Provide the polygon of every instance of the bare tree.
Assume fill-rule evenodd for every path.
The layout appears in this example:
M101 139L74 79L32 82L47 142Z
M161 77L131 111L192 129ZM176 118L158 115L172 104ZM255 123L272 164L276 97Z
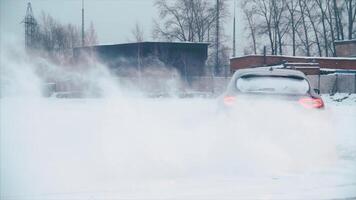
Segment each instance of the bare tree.
M352 39L354 34L354 27L356 20L356 1L354 0L345 0L347 14L348 32L348 39Z
M43 12L39 21L39 29L37 33L37 49L42 56L49 58L53 61L57 63L61 63L70 60L71 53L73 48L81 46L81 36L79 27L71 24L66 24L64 25L60 23L48 14ZM86 31L85 38L85 43L88 45L94 45L98 43L97 35L94 26L92 22L89 27Z
M315 0L316 4L318 5L321 16L321 20L323 33L324 44L325 54L327 56L329 56L328 45L327 26L326 28L326 11L325 11L326 9L324 5L324 0Z
M326 1L327 5L328 17L326 18L330 28L330 32L331 42L329 44L330 51L331 51L333 56L336 56L336 52L334 43L335 41L335 29L334 24L333 11L333 7L330 0L328 0Z
M97 44L98 43L97 34L93 24L93 22L91 22L89 27L86 31L85 36L85 45L88 46L92 46Z
M66 28L67 32L67 44L66 46L70 47L68 48L72 48L79 47L81 45L80 40L80 36L79 29L80 31L79 27L77 27L71 24L68 24Z
M333 0L333 7L335 22L336 29L337 35L337 40L343 40L344 38L344 34L343 25L341 20L340 13L343 11L340 9L340 5L339 5L336 0ZM340 2L339 0L338 2Z
M227 4L227 0L219 0L217 5L216 1L206 0L176 0L172 1L166 0L157 0L155 4L159 11L160 20L154 21L153 38L168 41L208 42L211 42L207 65L212 67L215 63L216 69L215 67L216 72L221 72L220 68L225 65L228 65L229 59L228 60L229 55L228 51L231 50L225 44L227 41L223 26L229 14ZM215 60L217 54L219 59Z
M308 18L312 27L315 39L315 42L317 46L318 51L318 55L321 56L322 56L322 52L320 42L320 38L319 40L320 34L318 29L318 25L317 23L319 16L316 14L314 13L313 15L312 11L314 11L316 6L315 2L310 2L312 3L305 3L306 5L305 9L306 13L306 15Z
M306 50L306 56L310 56L311 55L310 51L310 47L309 34L308 27L305 14L306 6L307 6L305 1L303 0L298 0L298 3L300 8L302 23L303 31L304 33L303 38L301 35L300 37Z
M177 0L173 1L161 0L157 0L155 3L156 7L159 9L160 21L155 21L154 29L153 34L154 38L158 38L163 39L170 41L182 41L199 42L210 41L211 32L214 28L214 24L216 20L216 11L215 4L212 4L212 1L206 0ZM219 10L219 17L220 23L224 21L228 14L226 5L225 0L220 1Z
M242 8L246 19L248 24L247 24L249 32L250 32L250 36L252 40L253 50L254 54L257 54L257 47L256 42L257 44L256 37L256 30L257 28L254 19L254 13L255 11L256 10L247 8L247 1L244 1L242 4Z
M336 56L336 52L334 42L337 40L342 40L346 38L351 39L355 38L356 31L354 27L356 23L356 0L265 0L243 0L242 8L244 13L249 33L249 37L253 39L252 43L256 44L254 37L262 41L267 39L272 54L282 54L287 51L290 43L291 52L294 56L298 54L326 56Z
M251 6L248 2L250 1L248 0L244 0L241 5L245 18L247 21L247 28L250 34L249 34L252 40L253 48L253 53L256 54L257 54L257 43L256 39L257 29L257 25L255 21L255 17L256 9L255 7L249 7Z
M258 32L261 34L266 34L268 35L269 43L270 41L271 54L274 55L276 54L275 45L273 44L275 44L274 40L275 38L273 34L272 17L273 19L272 2L269 0L254 0L250 3L253 3L256 7L256 14L260 15L263 18L264 22L265 23L261 23L259 27L260 31Z
M286 6L288 13L287 17L286 17L290 24L291 35L292 39L292 53L294 57L296 54L297 43L296 42L296 33L299 27L301 19L300 15L297 13L300 13L298 9L298 3L294 0L287 0L286 2Z
M133 37L136 42L143 42L144 40L144 32L142 26L138 23L140 22L136 22L135 25L135 26L131 31Z
M283 20L283 16L286 9L286 1L284 0L272 0L273 18L273 23L275 39L276 54L278 54L282 55L283 53L283 38L285 34L289 27L288 28L288 24L284 23Z

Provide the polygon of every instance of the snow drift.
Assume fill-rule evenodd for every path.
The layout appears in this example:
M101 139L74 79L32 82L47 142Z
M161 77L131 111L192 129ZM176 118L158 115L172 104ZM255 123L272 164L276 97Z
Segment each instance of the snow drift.
M151 99L129 94L138 92L117 85L103 69L93 71L87 78L104 92L102 98L65 99L49 98L42 98L40 94L42 81L33 70L41 61L26 58L24 54L17 52L12 56L5 55L2 50L1 69L1 164L1 199L66 199L79 198L88 199L123 198L127 199L162 198L192 199L201 198L225 199L248 198L309 198L346 197L355 196L355 142L355 135L350 133L356 129L352 122L355 117L355 108L351 106L349 116L342 121L351 123L341 124L337 119L341 114L330 108L324 111L306 110L273 102L266 102L262 105L252 105L245 101L232 115L218 112L217 100L197 98L187 99L172 98L160 99ZM56 69L57 76L61 76L63 72Z

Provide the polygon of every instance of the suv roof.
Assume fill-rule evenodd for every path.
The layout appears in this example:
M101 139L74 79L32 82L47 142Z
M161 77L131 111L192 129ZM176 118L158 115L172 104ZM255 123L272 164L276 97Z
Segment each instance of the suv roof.
M291 69L285 69L269 67L256 67L258 68L253 68L243 69L237 70L233 76L235 79L239 77L251 75L260 76L286 76L286 77L290 76L299 77L305 79L307 79L304 73L301 72L297 70Z
M300 71L292 69L290 69L280 68L284 66L274 66L270 67L260 67L243 69L237 70L232 77L230 82L227 87L227 92L231 92L235 90L235 85L235 81L241 77L250 75L253 76L266 76L285 77L289 77L301 79L305 79L308 83L310 87L310 85L309 81L305 74ZM311 95L316 96L316 95L313 90L310 90Z

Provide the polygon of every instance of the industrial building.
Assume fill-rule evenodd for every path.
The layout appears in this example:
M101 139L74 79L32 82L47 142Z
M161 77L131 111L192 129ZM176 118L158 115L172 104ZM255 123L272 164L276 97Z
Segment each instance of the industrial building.
M335 41L334 43L337 57L307 57L295 56L273 55L250 55L239 57L235 57L230 59L230 68L232 72L238 69L270 65L279 64L284 62L295 63L315 63L319 64L320 68L335 69L356 70L356 40L345 40L343 41Z
M206 62L208 54L208 47L209 43L172 42L135 42L137 43L132 43L108 45L101 45L86 47L75 48L73 51L74 60L80 60L84 56L95 57L100 62L108 66L111 72L119 76L133 76L141 71L146 71L151 67L165 67L173 70L177 70L182 77L186 77L188 81L191 76L203 76L206 72Z
M290 56L268 55L267 56L261 55L246 55L248 56L236 57L230 59L230 67L231 71L234 71L240 69L254 67L272 65L276 64L280 64L284 62L295 63L319 63L320 68L335 69L343 69L356 70L356 58L338 57L304 57Z

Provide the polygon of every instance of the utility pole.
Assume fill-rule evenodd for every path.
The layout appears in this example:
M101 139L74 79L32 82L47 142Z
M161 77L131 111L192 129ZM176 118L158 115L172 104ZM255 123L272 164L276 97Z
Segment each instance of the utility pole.
M216 13L216 47L215 68L215 73L216 75L219 71L219 0L216 0L216 10L217 8Z
M235 39L236 35L236 0L234 0L234 10L233 25L233 52L232 57L235 57L236 55L236 37Z
M82 0L82 47L84 47L85 43L84 37L85 39L84 32L84 0Z

